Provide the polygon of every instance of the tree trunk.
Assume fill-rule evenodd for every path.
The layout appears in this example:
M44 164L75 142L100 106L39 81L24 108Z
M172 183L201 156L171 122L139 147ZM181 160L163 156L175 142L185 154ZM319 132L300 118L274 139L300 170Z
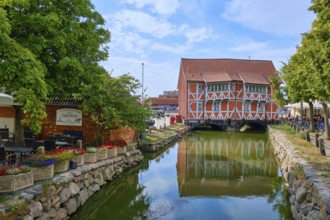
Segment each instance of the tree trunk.
M96 146L101 146L102 144L102 138L103 128L103 124L102 126L103 121L100 120L102 120L101 118L101 114L99 110L97 116L98 117L97 122L97 133L95 139Z
M324 125L325 131L323 137L324 135L324 139L329 140L330 138L330 136L329 131L330 133L328 119L329 118L328 109L327 103L322 103L323 108L324 112Z
M315 125L313 115L314 115L314 111L313 104L312 102L308 102L310 110L309 114L310 122L310 128L309 126L310 131L314 132L315 129L313 128L315 128L314 123Z
M303 101L301 101L300 104L300 109L301 117L300 117L302 121L303 117Z
M23 146L25 145L24 138L24 127L21 122L24 118L24 114L22 108L22 106L15 106L15 137L16 145L19 146Z

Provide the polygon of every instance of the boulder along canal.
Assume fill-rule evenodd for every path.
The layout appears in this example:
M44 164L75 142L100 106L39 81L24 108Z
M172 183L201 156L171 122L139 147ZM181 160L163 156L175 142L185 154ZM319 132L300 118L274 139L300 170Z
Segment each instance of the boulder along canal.
M177 142L170 145L165 149L159 152L146 154L143 162L138 166L133 168L121 177L104 187L87 201L70 219L188 219L268 219L292 219L287 191L269 141L267 133L237 133L213 131L195 131L190 135L185 136Z

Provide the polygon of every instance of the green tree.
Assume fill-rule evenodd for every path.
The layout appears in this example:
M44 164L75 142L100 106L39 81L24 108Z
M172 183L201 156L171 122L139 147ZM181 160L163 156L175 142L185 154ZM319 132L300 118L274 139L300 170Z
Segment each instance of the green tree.
M35 131L40 132L40 120L45 117L44 106L40 101L47 98L47 91L49 96L64 96L79 91L82 85L93 83L94 76L103 73L98 63L108 58L108 52L106 44L110 39L110 32L103 28L105 22L101 15L96 11L90 0L59 0L55 1L49 0L11 0L12 6L1 4L1 28L1 45L0 58L9 62L2 62L0 74L5 79L0 84L7 92L15 97L15 101L22 104L22 109L17 105L18 116L16 120L21 121L24 112L26 113L23 121ZM21 126L20 131L16 131L16 137L23 141L23 131ZM36 110L32 113L31 108Z
M330 132L328 120L329 116L328 106L327 105L330 101L330 32L330 0L312 0L313 4L309 9L316 13L317 17L313 23L310 31L303 36L303 40L302 42L304 50L304 55L305 61L304 65L308 70L310 74L309 82L314 95L317 99L321 101L323 108L324 112L325 124L325 133L324 135L326 139L330 139Z
M146 129L146 119L150 116L151 112L147 106L147 103L141 104L138 102L139 96L135 95L135 91L140 88L140 84L136 79L129 75L125 74L117 78L111 78L104 70L104 73L94 77L94 83L90 84L84 84L82 87L81 93L76 94L76 98L82 99L82 111L90 115L98 127L97 131L96 144L98 145L102 144L102 134L104 130L127 126L137 129Z
M47 88L44 79L45 70L44 66L34 55L30 50L22 46L10 37L11 31L11 26L8 20L7 11L4 9L12 6L8 5L0 5L6 7L0 7L0 79L1 77L0 84L1 91L14 97L14 101L20 105L15 105L16 115L15 131L18 144L22 145L24 144L23 135L23 124L30 127L34 132L41 132L41 120L46 117L45 106L41 100L47 98Z
M98 70L98 62L105 60L108 56L108 52L106 44L110 39L110 35L109 31L103 28L105 22L101 15L95 11L93 4L88 0L75 0L71 1L63 0L37 0L23 1L17 0L14 7L9 12L13 30L11 36L18 42L25 47L30 49L36 56L46 67L46 80L50 94L51 95L67 94L79 91L81 83L91 83L94 73Z
M282 73L278 71L276 71L276 73L277 77L272 78L271 81L271 85L270 85L272 89L273 93L273 95L274 99L278 106L283 107L286 103L287 105L287 101L284 97L283 91L281 91L281 84L283 83L281 79L282 75Z
M310 130L314 131L313 110L314 106L313 103L315 100L315 96L310 82L311 78L310 70L305 66L306 62L306 56L304 51L305 47L297 47L297 51L290 59L288 63L283 66L281 70L282 72L282 76L286 84L286 89L288 94L289 102L293 103L294 102L307 102L309 105L310 111L309 119L311 119ZM303 108L301 108L301 116L303 116Z

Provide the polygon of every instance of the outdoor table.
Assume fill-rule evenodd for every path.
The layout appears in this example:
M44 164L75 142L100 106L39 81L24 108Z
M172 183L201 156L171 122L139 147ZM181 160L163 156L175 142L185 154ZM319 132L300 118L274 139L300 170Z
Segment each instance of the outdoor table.
M7 152L20 153L20 160L22 160L23 153L24 154L29 153L33 150L32 148L22 147L5 147L5 151Z
M68 142L59 141L55 141L55 145L58 146L63 147L67 147L68 146Z

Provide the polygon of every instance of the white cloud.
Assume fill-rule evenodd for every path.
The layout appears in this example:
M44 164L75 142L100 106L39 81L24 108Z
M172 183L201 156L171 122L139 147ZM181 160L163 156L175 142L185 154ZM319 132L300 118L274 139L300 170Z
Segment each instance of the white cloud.
M280 48L268 42L247 41L233 47L228 50L233 51L242 54L246 54L246 57L250 57L251 59L255 59L272 60L275 67L275 68L279 70L282 66L282 62L286 62L295 51L295 47L284 48Z
M134 4L137 8L141 9L146 6L150 6L151 7L153 12L163 15L170 15L175 13L180 6L179 0L124 0L122 1L130 4Z
M230 50L238 52L250 52L263 50L268 48L269 46L269 44L265 42L248 42L234 47L230 49Z
M225 11L221 14L224 18L241 24L244 26L265 32L282 36L293 36L308 31L315 16L307 10L311 4L310 0L279 0L275 1L253 0L245 1L247 0L231 0L226 6Z
M178 30L181 33L187 38L188 42L188 44L193 43L200 42L212 38L212 31L209 29L204 27L202 28L193 28L185 24L186 25L181 25Z
M122 56L113 56L112 57L110 53L110 58L106 61L101 63L102 66L109 71L113 70L112 75L116 77L123 74L128 73L137 79L142 81L142 63L144 63L144 88L147 88L146 94L149 96L157 96L167 90L172 90L176 89L177 85L178 75L178 68L180 60L176 58L173 59L176 61L168 60L156 62L147 58L145 59L139 57L135 57L127 54Z
M175 31L174 27L169 23L155 17L150 16L149 14L137 11L125 10L123 10L115 14L114 18L114 22L122 28L127 28L128 30L132 28L139 32L146 33L158 38L162 38L171 34Z

